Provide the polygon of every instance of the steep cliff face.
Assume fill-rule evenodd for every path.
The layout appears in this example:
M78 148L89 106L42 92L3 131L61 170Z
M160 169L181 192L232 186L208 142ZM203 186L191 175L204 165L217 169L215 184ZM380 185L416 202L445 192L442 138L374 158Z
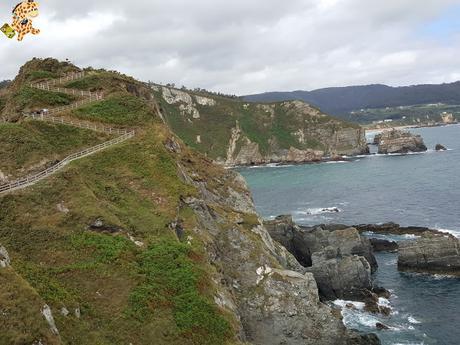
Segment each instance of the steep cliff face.
M326 157L367 153L365 134L361 127L325 115L320 110L300 101L294 101L266 104L245 103L239 100L206 94L196 94L192 92L153 85L153 90L160 103L164 117L173 130L188 144L222 164L231 165L244 165L285 162L301 163L321 160Z
M320 302L316 282L287 250L272 240L257 214L249 192L241 176L217 165L210 159L189 148L164 125L147 98L135 92L143 89L142 84L132 81L129 90L117 82L116 93L111 97L110 72L96 72L78 84L83 88L101 88L109 95L102 109L91 105L65 115L110 123L136 124L137 135L129 141L92 156L74 162L52 177L24 190L0 196L0 277L1 281L0 304L0 323L9 328L0 341L9 344L161 344L175 345L304 344L319 345L378 344L374 336L362 336L345 329L340 318L327 306ZM137 113L131 113L116 101L123 87L132 106L134 98L143 105ZM211 106L212 100L196 99L199 106ZM198 114L193 109L186 107L182 110L192 118ZM24 142L17 142L16 150L23 149ZM110 106L110 113L103 112Z

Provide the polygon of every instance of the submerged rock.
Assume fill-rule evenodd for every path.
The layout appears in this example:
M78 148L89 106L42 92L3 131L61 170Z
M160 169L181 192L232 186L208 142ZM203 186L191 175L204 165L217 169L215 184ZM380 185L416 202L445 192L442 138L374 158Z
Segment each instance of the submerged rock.
M446 147L440 144L438 144L435 146L435 150L438 151L446 151L447 149Z
M379 330L388 330L391 328L382 323L378 322L376 324L376 328Z
M427 147L426 147L422 138L420 135L415 135L411 133L398 130L393 130L391 131L385 132L380 135L378 141L378 153L381 154L404 153L415 152L422 152L427 151Z
M441 235L428 232L424 232L421 237L411 241L401 242L399 247L398 268L401 270L422 272L433 273L460 274L460 240L453 236L445 234Z

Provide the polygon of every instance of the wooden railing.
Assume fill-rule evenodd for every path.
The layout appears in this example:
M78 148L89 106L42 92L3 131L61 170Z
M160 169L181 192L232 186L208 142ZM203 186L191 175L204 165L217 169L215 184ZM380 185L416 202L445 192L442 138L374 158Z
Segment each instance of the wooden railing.
M68 164L73 161L90 155L103 150L114 145L121 143L131 138L136 134L132 131L114 139L84 150L73 154L66 157L66 158L49 168L36 174L30 175L26 177L12 182L4 185L0 185L0 194L15 190L24 188L33 184L39 181L48 177L64 167Z
M34 120L49 122L53 123L58 124L68 125L84 129L88 129L93 131L106 133L109 134L116 134L123 135L132 132L132 130L109 127L103 125L90 122L86 121L82 121L73 119L69 119L62 117L57 117L49 116L41 114L40 115L36 114L24 114L24 116Z
M62 92L79 96L86 97L85 99L79 100L69 105L50 109L45 114L43 111L39 114L23 114L30 119L72 126L104 133L121 135L119 137L73 154L68 156L54 165L38 173L30 175L12 182L0 185L0 194L24 188L48 177L64 167L72 161L88 156L117 144L121 143L135 136L135 131L133 130L114 128L85 121L76 120L50 116L50 114L54 114L62 112L69 109L74 109L80 106L95 101L103 100L103 95L100 93L95 93L88 91L74 90L54 86L70 81L85 77L85 72L73 73L67 76L44 82L30 84L30 86L36 88L53 92Z

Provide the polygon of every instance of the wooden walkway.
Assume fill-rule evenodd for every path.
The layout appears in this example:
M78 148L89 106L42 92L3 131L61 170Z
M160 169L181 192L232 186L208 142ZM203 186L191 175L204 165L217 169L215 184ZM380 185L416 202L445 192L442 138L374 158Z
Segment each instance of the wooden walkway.
M62 169L71 162L93 154L123 142L135 136L135 131L131 129L123 129L108 127L100 124L61 117L55 117L50 115L61 113L68 110L77 108L88 103L102 100L104 97L102 93L94 93L89 91L85 91L65 88L61 86L56 87L56 85L61 85L66 82L83 78L86 72L71 73L70 75L45 82L29 84L30 86L41 90L56 92L61 92L77 96L84 98L69 105L49 109L46 114L23 114L30 119L72 126L110 134L120 135L114 139L70 155L49 168L42 171L8 183L0 186L0 194L4 194L16 190L25 188L34 184L39 181L44 179Z

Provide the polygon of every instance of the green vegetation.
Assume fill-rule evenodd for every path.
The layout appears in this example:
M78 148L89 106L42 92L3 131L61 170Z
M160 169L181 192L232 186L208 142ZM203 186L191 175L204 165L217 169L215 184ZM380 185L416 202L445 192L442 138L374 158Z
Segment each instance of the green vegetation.
M44 344L55 345L60 344L59 340L52 334L47 323L41 314L41 309L44 306L45 302L29 284L11 269L0 269L0 307L0 320L1 328L0 345L8 345L31 344L41 339Z
M80 79L72 81L66 84L65 87L74 89L87 90L92 90L96 89L101 88L104 86L103 79L101 75L93 74Z
M18 193L1 196L0 221L0 243L8 248L13 259L13 267L43 301L51 306L62 340L68 344L77 341L79 345L106 344L171 344L175 345L226 344L234 337L231 321L219 311L213 300L213 290L208 267L198 241L193 247L179 242L169 225L176 217L181 198L196 195L195 189L181 181L177 173L176 157L165 149L163 142L170 135L162 125L153 125L130 141L90 157L72 163L63 171L54 176ZM100 233L89 230L87 226L97 218L102 218L105 223L121 229L118 234ZM57 312L64 306L72 312L75 308L81 309L81 319L71 315L66 317ZM184 209L180 214L186 224L194 224L193 213ZM146 244L139 248L129 240L128 233ZM17 335L29 340L29 328L19 329ZM56 205L61 203L69 209L69 213L59 212ZM12 322L22 322L22 315L17 314ZM6 289L14 289L8 281ZM28 296L20 296L28 301Z
M146 102L132 95L118 94L111 97L105 100L85 106L74 111L75 115L80 118L94 120L121 125L138 125L144 123L153 118L152 111L146 103Z
M460 118L460 105L436 104L425 104L423 105L419 105L395 107L390 107L370 109L364 109L359 111L355 111L349 114L350 121L352 121L363 124L370 124L373 122L388 120L392 120L389 125L393 126L398 125L412 125L433 123L442 121L441 116L442 112L452 113L456 118Z
M57 73L49 71L39 70L34 70L30 72L28 76L30 81L32 81L44 79L51 79L59 77L59 76Z
M143 323L150 315L151 306L153 305L157 308L171 308L173 316L179 332L190 339L193 344L201 345L212 344L224 344L230 332L230 326L226 319L218 313L214 304L199 291L200 286L203 286L205 274L202 268L202 263L193 261L191 257L192 251L190 246L169 240L160 242L150 246L147 250L140 255L140 273L145 276L145 281L133 291L130 297L130 305L129 312Z
M161 91L155 92L156 98L160 103L167 122L174 131L186 144L215 159L226 157L232 131L238 121L242 138L247 137L250 141L258 144L261 154L270 154L275 146L280 149L288 149L292 147L303 149L325 149L324 138L314 132L318 129L330 130L334 125L337 129L344 128L359 128L359 126L341 121L328 116L313 114L317 111L312 109L312 114L303 113L277 103L263 105L257 104L244 103L238 100L221 97L212 97L217 103L213 106L195 105L200 114L200 119L190 119L190 115L181 112L179 103L171 105L164 101ZM305 134L305 144L300 144L298 138L293 134L300 129L311 130L311 135ZM237 153L243 144L241 137L237 144ZM196 140L199 135L200 141Z
M63 125L51 124L39 121L28 121L21 123L4 123L0 124L0 169L3 173L17 176L20 169L26 169L43 161L49 162L57 159L61 159L69 154L85 147L90 147L109 139L107 135Z
M68 105L77 99L75 96L62 93L53 92L41 90L26 86L23 86L18 92L14 94L13 98L16 103L20 109L27 109L48 107Z

